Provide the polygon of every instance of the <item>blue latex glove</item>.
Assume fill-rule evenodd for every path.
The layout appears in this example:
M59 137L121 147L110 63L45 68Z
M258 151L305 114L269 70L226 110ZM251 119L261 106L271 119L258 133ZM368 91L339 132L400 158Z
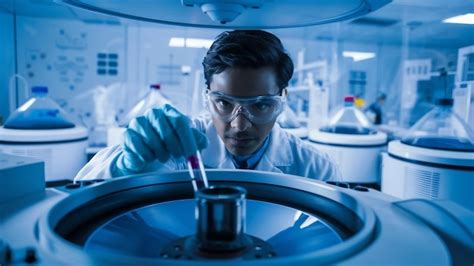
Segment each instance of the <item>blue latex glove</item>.
M208 144L208 139L204 134L196 129L191 127L191 120L182 114L170 105L166 104L163 108L157 108L147 111L144 116L137 117L131 121L125 133L122 153L116 161L116 167L123 174L137 173L143 170L148 164L156 159L164 163L172 156L175 158L186 157L195 154L198 149L200 150L206 148Z

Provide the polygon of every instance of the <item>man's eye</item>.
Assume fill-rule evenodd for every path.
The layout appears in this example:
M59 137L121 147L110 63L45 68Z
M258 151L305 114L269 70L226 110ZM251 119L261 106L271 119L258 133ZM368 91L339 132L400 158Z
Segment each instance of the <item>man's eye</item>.
M258 102L254 104L254 108L255 108L259 111L265 111L271 108L272 107L271 103L265 102Z
M220 108L228 108L232 107L232 104L229 102L225 100L221 99L217 99L216 101L216 105Z

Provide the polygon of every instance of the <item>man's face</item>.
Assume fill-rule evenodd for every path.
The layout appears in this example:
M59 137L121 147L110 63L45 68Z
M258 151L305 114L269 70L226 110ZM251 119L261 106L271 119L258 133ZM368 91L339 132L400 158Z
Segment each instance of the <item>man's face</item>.
M280 91L277 85L276 76L273 69L268 67L255 69L233 68L212 76L212 80L210 84L210 91L222 93L230 96L241 97L266 96L273 95L277 95ZM273 127L276 119L264 124L258 124L252 123L244 114L240 114L231 121L226 123L217 117L212 116L213 122L218 133L230 153L241 156L253 154L261 145Z

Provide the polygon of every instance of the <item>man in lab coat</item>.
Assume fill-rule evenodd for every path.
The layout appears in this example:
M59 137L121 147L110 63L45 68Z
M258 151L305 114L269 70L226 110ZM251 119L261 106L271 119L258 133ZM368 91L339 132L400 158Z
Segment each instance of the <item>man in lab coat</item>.
M283 130L275 123L278 115L282 112L286 102L286 88L293 73L293 64L278 38L270 33L258 30L235 30L220 34L213 43L203 61L204 73L206 84L205 99L211 118L191 120L169 105L148 111L145 115L131 121L125 133L125 144L100 151L78 174L75 180L106 178L155 171L171 171L181 169L187 169L186 158L200 150L205 168L234 169L251 169L291 174L321 180L339 180L339 172L327 155L320 152L309 144Z

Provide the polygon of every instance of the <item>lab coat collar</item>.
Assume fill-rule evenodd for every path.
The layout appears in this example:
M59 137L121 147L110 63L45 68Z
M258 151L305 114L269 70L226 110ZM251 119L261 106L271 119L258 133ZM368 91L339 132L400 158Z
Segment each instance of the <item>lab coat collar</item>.
M290 141L286 132L276 123L275 123L270 136L271 137L269 145L261 160L257 165L256 170L276 172L282 173L282 167L287 167L292 165L294 161L293 154L291 148Z
M282 172L281 167L289 166L292 165L294 160L293 155L287 134L287 133L282 130L277 123L276 123L271 132L270 137L270 142L260 161L255 168L255 170L271 171L276 172ZM206 128L206 134L210 141L209 146L201 152L204 164L207 168L235 169L235 166L230 155L226 151L225 145L217 133L214 125L211 121Z
M226 151L225 146L223 142L217 132L213 123L209 122L206 128L206 134L209 140L209 144L207 148L202 151L202 156L203 162L205 167L210 168L223 168L223 166L226 168L235 168L232 162L230 162L230 166L226 161Z

